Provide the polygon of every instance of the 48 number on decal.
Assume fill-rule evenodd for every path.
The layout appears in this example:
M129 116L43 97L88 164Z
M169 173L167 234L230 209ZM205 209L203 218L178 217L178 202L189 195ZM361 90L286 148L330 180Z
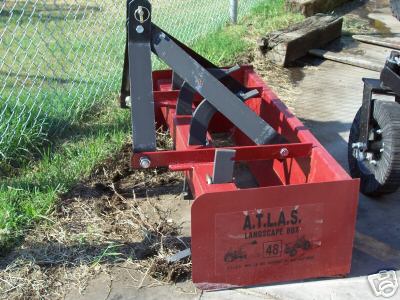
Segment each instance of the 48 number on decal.
M282 241L273 241L275 242L270 242L264 243L264 255L266 258L279 257L281 256L282 252Z

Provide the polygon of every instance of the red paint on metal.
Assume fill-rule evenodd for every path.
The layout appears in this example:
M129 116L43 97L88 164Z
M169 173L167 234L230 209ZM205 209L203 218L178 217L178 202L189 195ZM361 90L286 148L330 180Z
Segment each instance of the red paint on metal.
M179 91L171 91L172 71L158 71L153 73L153 81L157 126L169 130L174 142L174 150L133 155L131 163L133 168L139 168L139 158L146 155L151 161L152 167L168 166L171 171L183 171L195 199L192 206L192 241L193 281L199 287L205 289L252 285L310 278L343 275L349 273L354 235L359 182L350 178L344 170L321 145L311 133L287 108L253 70L252 66L242 66L240 70L234 73L233 77L249 88L257 88L261 96L245 101L247 105L285 138L287 144L262 146L255 145L220 113L212 120L207 138L211 143L206 147L188 145L191 116L175 116L175 110ZM223 133L232 137L234 146L226 148L237 150L235 161L244 161L259 187L245 189L237 187L235 183L221 184L209 184L207 180L213 173L213 162L215 151L213 133ZM284 159L279 155L282 148L289 149L289 155ZM193 108L202 100L201 95L196 95Z
M192 206L192 243L193 281L201 288L215 288L250 285L311 278L344 275L350 271L358 193L357 182L347 180L333 182L313 183L214 193L207 193L196 199ZM240 250L242 246L248 257L238 258L233 261L225 261L224 257L229 251ZM296 241L304 238L312 244L309 248L296 247L297 253L290 253ZM277 244L281 243L278 256L273 248L271 254L265 252L264 245ZM280 211L284 212L285 220L279 224ZM250 216L250 225L246 224L246 214ZM296 210L297 219L293 219L292 211ZM257 212L261 213L260 222L256 216ZM273 236L272 229L278 232Z
M302 144L270 145L264 146L223 147L218 149L229 149L236 150L236 154L234 160L238 162L243 161L258 161L300 157L308 157L311 155L312 145L311 143L304 143ZM140 164L139 162L141 157L147 157L151 162L151 168L164 167L170 167L176 164L192 164L207 162L213 162L217 148L205 148L201 149L191 149L179 151L144 152L139 154L133 154L131 163L134 168L140 168ZM285 149L289 152L285 158L281 154L282 149Z

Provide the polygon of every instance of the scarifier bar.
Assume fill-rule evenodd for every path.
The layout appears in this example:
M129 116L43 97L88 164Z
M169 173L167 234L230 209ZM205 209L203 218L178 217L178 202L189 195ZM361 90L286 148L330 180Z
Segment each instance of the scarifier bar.
M348 273L350 269L358 196L359 181L350 178L307 129L286 107L256 74L251 66L247 66L219 69L153 24L142 24L151 20L151 7L147 0L133 0L128 3L128 31L133 30L148 37L131 39L125 61L123 85L121 97L130 95L129 86L136 90L131 97L134 153L131 162L132 168L148 168L167 167L172 171L184 172L194 198L191 210L193 281L201 289L210 289L252 285L317 277L340 276ZM138 80L139 74L148 75L135 66L140 66L140 52L130 53L138 46L149 50L148 43L153 52L169 64L173 70L153 72L151 78ZM155 151L153 140L155 133L149 123L141 128L141 120L146 117L150 118L157 128L168 130L174 141L174 151ZM153 86L150 92L141 83L151 81ZM222 136L225 143L229 139L229 145L218 147ZM208 106L205 116L200 113L202 106ZM144 108L152 107L153 111L146 116ZM194 134L196 142L191 142ZM126 82L130 77L131 83Z

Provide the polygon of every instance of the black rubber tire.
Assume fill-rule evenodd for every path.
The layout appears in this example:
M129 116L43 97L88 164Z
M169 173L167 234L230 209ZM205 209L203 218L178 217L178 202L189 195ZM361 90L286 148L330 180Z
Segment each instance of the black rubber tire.
M360 128L360 111L359 109L351 128L348 147L348 158L351 177L361 179L361 192L366 195L373 196L377 196L395 192L398 188L400 184L400 104L393 102L375 100L374 105L374 114L373 112L374 123L383 131L381 137L384 150L375 166L371 165L368 161L360 162L353 156L352 144L359 142Z
M400 19L400 0L390 0L390 4L393 16L397 18L399 21Z

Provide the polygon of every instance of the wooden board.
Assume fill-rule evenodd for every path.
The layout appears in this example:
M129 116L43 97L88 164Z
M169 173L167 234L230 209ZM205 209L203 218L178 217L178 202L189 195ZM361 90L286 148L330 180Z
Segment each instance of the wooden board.
M381 46L388 48L400 50L400 39L395 39L385 38L377 36L361 35L354 35L351 37L356 40L365 43Z
M325 50L317 49L311 49L309 52L310 54L320 58L328 59L334 61L370 70L379 72L383 69L383 64L366 59L362 56L353 55L344 53L338 53Z
M266 55L266 59L270 60L279 65L283 66L287 66L299 58L307 55L308 51L314 48L319 48L341 36L343 19L328 15L318 14L320 15L313 16L282 31L273 32L262 38L258 42L261 51Z

